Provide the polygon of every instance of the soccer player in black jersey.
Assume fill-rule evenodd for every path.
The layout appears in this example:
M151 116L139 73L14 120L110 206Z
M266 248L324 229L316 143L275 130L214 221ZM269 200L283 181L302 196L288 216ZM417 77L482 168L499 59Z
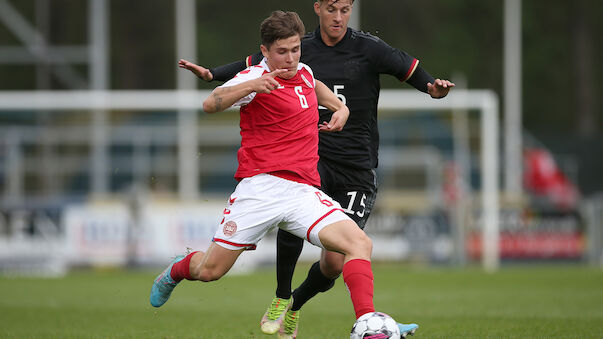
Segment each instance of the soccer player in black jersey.
M302 41L302 51L301 62L309 65L313 70L315 77L327 85L349 107L350 113L346 126L340 132L320 134L319 143L320 160L318 166L321 178L322 190L341 204L345 211L360 227L364 227L374 205L378 186L375 170L378 164L379 136L377 122L377 106L380 89L379 74L392 75L434 98L444 98L455 84L447 80L435 79L420 66L417 59L398 49L392 47L375 36L347 27L353 6L353 0L319 0L314 3L314 9L319 19L319 27L313 32L306 35ZM277 285L276 296L262 320L262 330L269 333L280 325L285 310L299 311L302 305L319 292L328 291L342 271L343 255L323 250L320 260L311 266L306 280L291 293L291 282L295 265L303 247L303 240L279 229L277 237ZM206 81L216 80L226 81L245 68L260 63L263 54L259 53L248 57L243 61L208 69L182 59L178 66L189 70ZM402 334L414 333L418 326L414 324L405 325L399 324ZM332 113L325 109L320 109L320 121L328 121ZM280 336L285 339L294 336ZM292 294L293 302L289 306Z

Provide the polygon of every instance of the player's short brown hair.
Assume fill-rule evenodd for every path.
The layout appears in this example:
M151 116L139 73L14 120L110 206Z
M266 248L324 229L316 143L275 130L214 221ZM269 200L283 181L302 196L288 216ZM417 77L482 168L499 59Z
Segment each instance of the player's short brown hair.
M286 39L295 35L299 35L301 40L305 33L305 26L297 13L291 11L287 12L278 10L271 13L271 15L262 22L260 26L260 31L262 44L268 48L277 40Z

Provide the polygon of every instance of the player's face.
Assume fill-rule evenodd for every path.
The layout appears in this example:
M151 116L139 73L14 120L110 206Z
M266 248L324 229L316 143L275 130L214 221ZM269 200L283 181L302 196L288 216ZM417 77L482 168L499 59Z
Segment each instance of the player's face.
M297 69L301 54L301 40L299 35L295 35L285 39L276 40L268 49L263 45L260 46L263 54L271 71L278 69L286 69L289 71L279 76L284 79L289 79L296 75Z
M321 30L321 34L323 38L328 45L333 45L340 41L344 36L347 30L348 24L353 6L351 0L329 0L325 1L319 1L314 3L314 8L315 12L319 17L319 21Z

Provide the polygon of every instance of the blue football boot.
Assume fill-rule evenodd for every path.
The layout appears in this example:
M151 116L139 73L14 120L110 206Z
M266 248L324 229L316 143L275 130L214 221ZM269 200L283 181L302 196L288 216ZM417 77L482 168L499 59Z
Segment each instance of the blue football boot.
M416 324L405 324L399 323L397 324L400 330L401 338L405 338L409 335L414 335L419 326Z
M159 275L158 275L153 284L150 295L150 301L151 305L155 307L159 307L163 305L169 298L173 290L179 282L174 281L171 277L170 273L173 265L178 262L184 259L185 255L180 255L175 257L167 268Z

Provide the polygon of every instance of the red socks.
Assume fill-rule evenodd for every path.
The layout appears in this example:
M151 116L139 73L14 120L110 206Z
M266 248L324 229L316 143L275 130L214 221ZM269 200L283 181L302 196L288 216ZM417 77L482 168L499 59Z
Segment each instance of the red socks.
M351 298L357 318L367 313L375 311L373 300L373 291L374 287L373 282L373 275L370 261L359 259L353 259L344 264L343 269L343 279L350 293Z
M173 265L170 274L171 278L175 281L178 282L184 279L189 280L193 280L190 275L190 261L192 257L197 252L193 252L188 254L185 258L178 262Z
M370 261L359 259L353 259L344 264L343 269L343 279L349 291L356 315L356 319L364 314L375 311L373 303L373 275ZM189 254L182 260L172 265L170 274L173 280L178 282L184 279L193 280L190 275L190 261L193 255L198 252L194 252Z

